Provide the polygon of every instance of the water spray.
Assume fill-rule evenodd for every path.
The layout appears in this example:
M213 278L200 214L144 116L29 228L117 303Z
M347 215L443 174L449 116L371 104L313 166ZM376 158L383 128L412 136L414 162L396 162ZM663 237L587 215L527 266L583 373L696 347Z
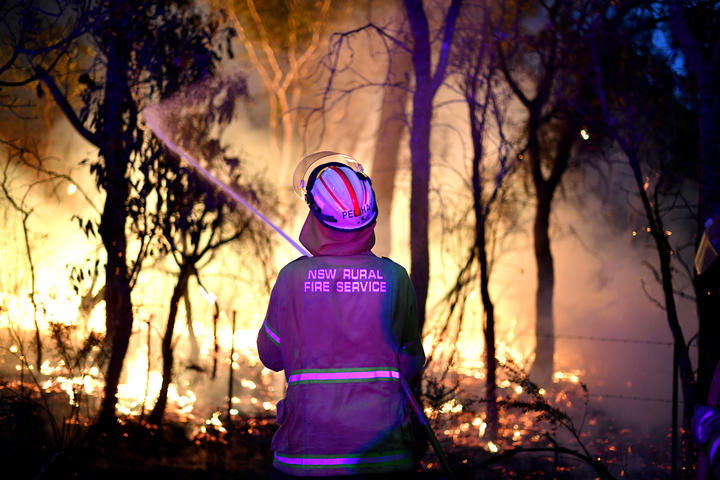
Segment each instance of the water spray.
M308 257L312 256L308 251L285 232L229 186L213 175L180 146L163 133L160 127L160 114L157 107L149 107L144 109L143 114L146 124L155 135L172 151L183 159L207 180L249 210L257 217L263 221L286 240L301 254ZM456 480L454 474L450 467L448 460L421 407L406 380L400 375L401 387L412 409L428 438L449 479Z
M244 206L279 234L304 256L311 256L311 254L278 226L263 214L249 202L227 185L221 181L202 166L187 152L164 134L159 127L160 122L158 109L153 107L149 107L143 110L143 114L146 123L152 132L172 151L182 158L207 180L228 195L233 199Z

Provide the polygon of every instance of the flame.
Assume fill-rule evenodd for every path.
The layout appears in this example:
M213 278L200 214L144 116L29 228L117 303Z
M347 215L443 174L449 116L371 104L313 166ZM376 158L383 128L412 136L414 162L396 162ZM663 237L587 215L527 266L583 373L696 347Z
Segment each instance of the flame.
M575 384L579 384L581 381L581 377L584 373L580 370L572 370L567 372L559 371L554 372L552 379L554 383L563 382L567 382Z
M255 390L257 387L257 386L253 381L246 379L242 379L241 382L241 386L242 386L251 390Z
M458 403L455 399L451 399L451 400L443 404L440 409L440 413L446 414L447 413L460 413L463 409L463 405Z
M206 276L207 287L191 284L194 335L197 340L197 358L192 370L188 369L189 334L184 306L180 306L176 326L174 380L169 386L167 412L176 419L193 423L193 433L213 435L226 432L223 415L273 415L276 411L275 403L283 391L283 377L261 365L256 350L257 331L262 322L266 299L253 288L240 292L223 290L224 282L211 283L209 272ZM61 359L49 357L37 368L21 355L29 355L22 350L35 330L35 317L44 339L48 338L53 324L72 326L75 340L81 339L91 332L105 334L105 307L102 301L90 313L80 314L81 299L72 289L69 282L56 282L63 270L40 275L33 297L27 289L12 293L0 293L0 326L18 331L26 343L8 342L5 352L17 357L17 371L36 369L42 390L64 393L70 405L79 406L82 401L91 400L89 412L98 405L104 389L103 370L96 364L72 371ZM172 289L172 277L154 270L141 275L133 292L134 318L133 333L117 395L117 412L124 416L139 416L152 409L162 384L160 340L164 329L168 306L162 303ZM488 427L484 415L474 410L471 403L462 404L459 398L451 398L435 408L425 406L425 414L443 426L440 431L457 443L480 446L495 453L511 442L532 441L532 418L511 416L504 420L513 423L502 427L497 441L487 442L485 438ZM442 337L430 317L424 345L429 353L437 342L440 355L456 351L453 372L465 387L478 387L486 378L482 329L478 322L467 322L454 345ZM498 332L496 344L497 360L501 363L513 362L524 369L534 347L531 336L520 336L527 326L504 302L497 305L497 321L503 330ZM468 315L480 319L482 309L481 298L477 291L470 291L467 301ZM553 377L555 383L579 384L583 371L557 371ZM500 376L498 395L518 395L526 393L521 387ZM221 304L229 298L243 305L234 332L230 318L231 304ZM208 373L214 357L217 362L217 378L210 382ZM231 370L236 375L233 390L228 392L228 375ZM221 305L215 336L213 323L214 309Z

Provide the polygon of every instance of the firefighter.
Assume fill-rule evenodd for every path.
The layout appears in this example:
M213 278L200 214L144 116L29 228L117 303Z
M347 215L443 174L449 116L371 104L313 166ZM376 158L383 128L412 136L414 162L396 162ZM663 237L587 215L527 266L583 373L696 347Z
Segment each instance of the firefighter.
M371 251L375 241L374 228L378 211L370 179L352 157L332 152L319 152L306 157L296 169L293 179L294 190L308 203L309 211L300 235L300 241L313 256L299 258L282 268L272 291L266 316L256 339L262 364L275 371L284 370L287 383L286 397L277 404L277 420L279 427L272 440L274 454L272 478L314 477L358 479L363 478L411 478L414 465L412 450L412 421L400 383L400 375L409 381L420 374L425 358L418 329L416 297L405 268L390 260L375 256Z
M720 223L720 211L705 222L705 227L697 249L694 263L695 271L696 290L701 293L698 296L698 309L701 313L700 322L700 368L699 395L706 400L707 405L698 405L694 413L693 428L694 437L701 449L698 465L698 479L715 478L720 480L720 408L720 364L715 346L717 329L717 312L720 307L718 287L720 283Z
M703 469L707 474L710 469L714 474L713 478L720 478L720 410L703 405L699 405L694 412L693 423L693 432L695 440L702 449L703 460L704 464ZM706 476L700 478L710 478Z

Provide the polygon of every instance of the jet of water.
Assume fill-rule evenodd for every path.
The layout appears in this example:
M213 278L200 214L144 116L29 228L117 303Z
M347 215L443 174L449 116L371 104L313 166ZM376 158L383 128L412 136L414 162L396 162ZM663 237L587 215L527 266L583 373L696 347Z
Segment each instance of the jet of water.
M189 164L198 173L208 181L226 193L237 202L245 207L279 234L286 240L300 253L305 256L312 256L307 250L286 233L282 229L263 214L249 202L227 185L221 181L205 168L187 152L164 133L162 128L162 116L158 108L154 107L148 107L143 110L143 114L146 124L152 131L166 146Z

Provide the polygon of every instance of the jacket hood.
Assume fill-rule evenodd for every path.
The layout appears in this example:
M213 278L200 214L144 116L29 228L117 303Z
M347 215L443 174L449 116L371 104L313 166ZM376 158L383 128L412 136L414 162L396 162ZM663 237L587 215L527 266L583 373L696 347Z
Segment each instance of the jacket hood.
M346 255L371 254L370 250L375 245L375 237L374 230L376 223L374 222L361 230L350 232L345 232L331 229L325 226L309 211L301 231L299 238L300 242L305 246L312 255Z

